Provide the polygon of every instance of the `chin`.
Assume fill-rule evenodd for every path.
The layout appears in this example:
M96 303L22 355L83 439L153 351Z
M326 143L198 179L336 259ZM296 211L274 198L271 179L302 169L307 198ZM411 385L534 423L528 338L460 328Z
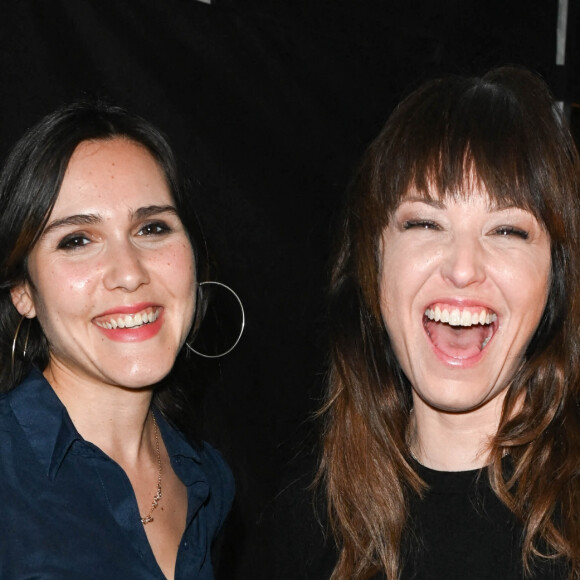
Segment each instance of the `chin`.
M479 392L470 391L469 385L464 383L459 385L453 385L443 391L442 388L425 390L416 393L425 404L434 409L439 411L451 413L464 413L476 410L487 404L491 399L489 389L484 392Z
M427 404L436 410L446 413L455 414L470 413L468 412L474 411L486 403L484 402L473 403L467 402L461 402L445 403L447 402L427 402Z
M152 387L156 385L168 375L171 370L172 366L160 368L157 365L155 368L139 366L130 371L129 373L124 373L115 377L115 383L125 388L132 389L144 389Z

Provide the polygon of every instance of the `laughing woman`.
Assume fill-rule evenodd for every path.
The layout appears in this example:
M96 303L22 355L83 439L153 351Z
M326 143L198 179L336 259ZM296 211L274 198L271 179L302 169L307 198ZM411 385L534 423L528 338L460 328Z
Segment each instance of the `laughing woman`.
M189 376L184 346L198 326L202 304L196 304L198 280L207 273L202 243L188 193L180 180L173 155L164 137L146 121L114 107L77 104L52 113L28 132L13 149L0 178L0 384L5 393L0 400L0 489L3 533L0 542L0 578L212 579L211 544L229 509L234 491L231 473L217 452L206 444L186 439L177 427L188 430L188 384L196 379Z
M427 83L402 102L368 150L349 197L331 289L332 357L321 475L339 553L332 580L377 578L398 579L580 579L580 299L580 164L574 143L544 83L527 71L503 67L480 78L448 78Z

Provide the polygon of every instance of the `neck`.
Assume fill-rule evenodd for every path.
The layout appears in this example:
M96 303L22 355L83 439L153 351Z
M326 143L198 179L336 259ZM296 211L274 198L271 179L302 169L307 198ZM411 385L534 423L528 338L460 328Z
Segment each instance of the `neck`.
M50 366L44 372L45 377L66 408L76 429L84 439L94 444L121 465L136 465L144 452L149 456L152 452L152 425L149 419L152 394L152 389L132 389L109 385L81 378Z
M481 468L487 465L491 440L497 431L502 410L503 397L496 397L481 407L467 412L455 413L438 410L428 405L414 394L414 411L411 417L409 437L409 448L414 457L423 465L432 469L443 471L462 471Z

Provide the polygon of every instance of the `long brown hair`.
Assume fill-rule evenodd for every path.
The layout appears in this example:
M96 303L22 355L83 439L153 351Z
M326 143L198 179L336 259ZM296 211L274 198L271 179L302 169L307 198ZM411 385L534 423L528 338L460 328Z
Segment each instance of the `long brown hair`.
M382 569L390 580L396 580L402 567L402 539L406 531L409 499L422 493L424 485L409 460L406 438L412 402L410 385L395 357L379 309L380 236L401 200L411 187L420 194L444 196L465 189L466 172L473 173L494 201L527 209L544 225L551 242L551 286L544 314L524 356L523 364L510 383L497 433L491 444L488 474L493 490L523 524L523 568L528 573L535 557L551 556L569 561L571 578L580 579L580 246L580 159L570 134L544 81L524 69L503 67L478 78L450 77L432 81L416 90L399 105L368 150L351 187L340 231L330 290L331 357L327 399L322 411L325 421L323 454L318 477L326 489L330 520L340 553L332 579L365 579ZM509 452L513 463L513 475L506 481L500 459Z

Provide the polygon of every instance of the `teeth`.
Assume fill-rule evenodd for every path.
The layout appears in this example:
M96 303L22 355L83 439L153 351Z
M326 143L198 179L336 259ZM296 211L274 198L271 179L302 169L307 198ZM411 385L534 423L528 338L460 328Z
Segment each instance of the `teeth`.
M472 325L472 316L470 312L466 310L464 310L461 314L461 326L463 326L467 327Z
M479 324L484 325L489 325L497 320L497 315L484 309L479 312L472 312L467 309L463 310L455 308L450 311L447 308L442 310L438 305L433 309L426 309L425 316L433 321L446 323L452 326L459 326L468 327Z
M441 310L438 305L437 307L436 305L434 312L434 320L436 321L440 321L441 319Z
M449 317L449 324L452 326L459 326L461 323L461 315L459 310L457 309L453 309L450 314Z
M125 328L134 328L156 321L159 314L159 309L148 311L143 311L132 315L130 314L124 315L104 321L97 321L96 324L100 327L108 329Z

